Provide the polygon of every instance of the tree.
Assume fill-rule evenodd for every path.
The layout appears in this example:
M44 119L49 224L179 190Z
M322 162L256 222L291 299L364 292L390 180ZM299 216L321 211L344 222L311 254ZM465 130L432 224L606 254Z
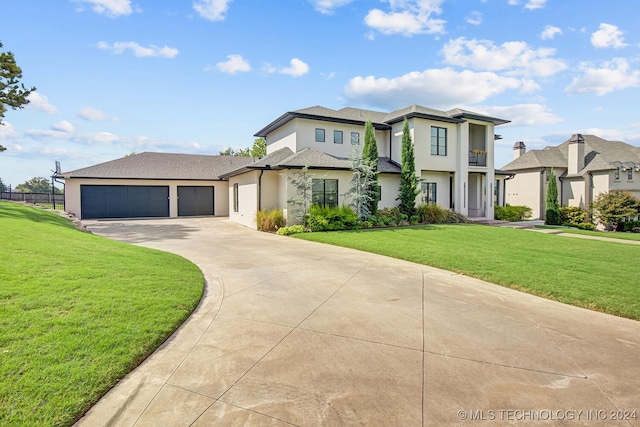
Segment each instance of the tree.
M266 140L261 137L254 140L252 147L248 148L242 148L237 151L230 147L226 149L219 152L219 156L231 156L246 157L261 158L266 155Z
M51 181L44 177L35 177L15 187L15 192L36 193L51 193ZM54 187L57 194L62 194L62 190Z
M621 190L613 190L608 193L602 193L597 196L591 206L594 211L595 218L609 230L616 230L618 224L627 220L636 218L640 210L640 200L633 196L629 191Z
M0 177L0 192L4 192L8 189L7 188L6 186Z
M401 171L399 195L400 204L398 209L409 218L415 214L415 202L418 191L418 179L415 170L415 161L414 150L412 142L407 119L405 117L403 125L401 151Z
M560 214L559 210L558 197L558 191L555 173L553 167L551 170L547 187L545 221L546 224L551 225L559 225Z
M378 211L371 211L372 202L377 198L377 192L373 192L377 186L377 160L375 165L369 160L364 158L355 146L350 159L352 164L350 169L353 173L349 191L345 194L351 201L350 205L359 218L367 219Z
M30 101L27 98L31 92L36 91L35 87L28 89L18 81L22 78L22 70L17 64L12 52L8 51L6 52L0 52L0 125L4 125L2 119L8 107L15 109L20 109ZM7 150L0 144L0 152ZM4 46L0 41L0 49Z
M305 224L307 219L308 213L312 203L313 175L308 173L308 166L304 166L300 172L293 173L288 179L289 183L296 189L296 195L287 201L292 207L292 212L295 219Z
M377 214L379 197L377 196L379 192L378 181L378 155L377 142L375 138L375 132L371 121L365 122L364 143L362 153L362 157L372 170L373 174L373 180L368 184L364 194L373 195L367 204L367 209L371 216Z

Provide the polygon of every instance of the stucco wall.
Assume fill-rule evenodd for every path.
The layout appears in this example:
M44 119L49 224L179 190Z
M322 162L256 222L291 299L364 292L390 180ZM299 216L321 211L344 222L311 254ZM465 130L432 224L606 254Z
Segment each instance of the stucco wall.
M214 210L215 216L227 216L229 213L228 182L224 181L200 181L178 180L137 180L115 179L103 179L74 178L65 180L65 210L78 218L81 218L81 185L127 185L150 186L169 186L169 214L172 218L178 216L178 186L214 186Z
M424 183L432 182L436 182L436 203L441 207L445 209L450 209L450 172L422 171L420 178ZM426 193L421 191L418 195L417 205L425 203Z
M532 210L532 215L531 219L541 219L541 209L540 205L541 199L541 183L542 175L538 169L531 171L518 171L514 178L507 181L506 185L505 202L511 205L522 206L529 206Z
M380 209L397 206L399 205L399 200L397 200L399 190L400 182L400 174L380 174L378 177L378 182L381 188L381 199L378 205L379 210Z
M229 218L234 221L251 228L257 228L256 223L256 213L258 209L258 171L253 171L230 178L228 182L228 192ZM234 212L234 184L238 184L238 211ZM263 188L263 195L269 190Z

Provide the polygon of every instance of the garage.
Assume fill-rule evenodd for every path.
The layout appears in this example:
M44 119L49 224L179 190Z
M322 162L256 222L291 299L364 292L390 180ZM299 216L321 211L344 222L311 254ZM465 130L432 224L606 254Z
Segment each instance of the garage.
M89 219L113 218L169 217L169 186L106 185L81 185L81 206L82 218Z
M177 186L178 198L178 216L214 216L214 186Z

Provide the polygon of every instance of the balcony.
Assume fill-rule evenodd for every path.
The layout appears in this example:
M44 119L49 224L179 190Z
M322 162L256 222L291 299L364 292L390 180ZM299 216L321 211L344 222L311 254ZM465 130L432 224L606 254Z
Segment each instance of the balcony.
M481 150L474 149L469 151L469 166L487 166L487 152L482 150Z

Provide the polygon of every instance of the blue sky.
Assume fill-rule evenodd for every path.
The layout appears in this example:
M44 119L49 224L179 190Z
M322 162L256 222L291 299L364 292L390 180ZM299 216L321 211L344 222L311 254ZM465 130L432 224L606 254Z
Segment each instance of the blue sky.
M640 7L638 0L617 0L604 3L592 0L335 0L172 0L24 0L4 2L0 40L15 56L23 71L23 83L38 87L26 109L7 112L0 133L0 143L9 149L0 155L0 179L15 186L34 176L49 176L57 159L67 171L145 151L215 154L227 147L250 147L254 133L285 112L317 105L338 109L347 106L387 111L414 104L441 109L460 107L513 121L495 130L505 138L497 143L496 166L503 166L511 159L513 142L523 140L529 149L554 145L579 132L640 145L640 119L637 108L640 97L640 36L637 23Z

